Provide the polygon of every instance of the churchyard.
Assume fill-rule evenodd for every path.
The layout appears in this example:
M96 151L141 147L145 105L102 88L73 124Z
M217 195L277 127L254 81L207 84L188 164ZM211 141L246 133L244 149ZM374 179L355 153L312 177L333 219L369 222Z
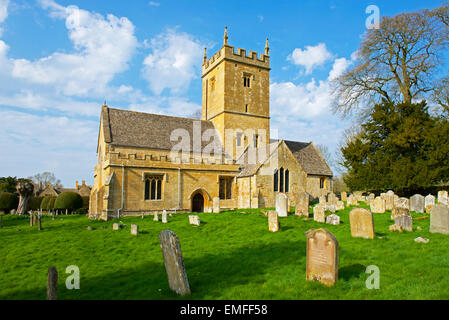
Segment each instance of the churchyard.
M430 232L430 214L411 211L411 217L399 214L395 221L391 220L392 213L389 209L383 213L370 213L381 209L372 210L374 198L369 198L371 206L355 195L348 197L348 201L359 204L331 213L341 203L331 196L309 207L309 217L294 215L295 207L287 217L278 217L273 209L252 209L229 211L219 213L175 214L156 219L152 216L126 217L107 222L90 220L83 216L42 217L40 232L37 225L30 226L29 217L3 216L1 233L0 299L46 299L48 268L55 265L58 272L57 299L371 299L447 299L449 295L449 279L446 275L449 269L449 235ZM159 237L162 230L172 230L179 240L185 267L185 276L188 280L190 295L181 295L170 289ZM326 274L335 272L336 278L323 281L326 285L314 280L322 265L322 252L330 252L336 264L327 265ZM65 283L70 274L65 272L68 266L78 266L80 273L80 290L67 290ZM379 269L379 290L366 284L374 267ZM170 247L177 244L165 241L166 259L170 259ZM428 243L415 242L418 237L429 239ZM163 237L169 239L172 233L165 233ZM311 251L320 246L324 251ZM397 198L394 202L398 206L402 203ZM317 215L316 220L325 222L314 221L313 210ZM280 204L278 210L284 210ZM327 231L316 231L323 228Z

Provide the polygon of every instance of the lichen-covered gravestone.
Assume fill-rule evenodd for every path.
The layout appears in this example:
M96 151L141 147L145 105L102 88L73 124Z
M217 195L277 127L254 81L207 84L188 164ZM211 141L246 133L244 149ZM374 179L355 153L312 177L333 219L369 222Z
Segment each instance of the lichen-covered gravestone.
M50 267L48 270L47 289L46 294L47 300L56 300L57 298L57 293L58 275L56 267Z
M277 212L279 217L287 217L288 215L288 199L286 195L282 193L276 195L276 211Z
M114 223L113 226L113 230L119 230L120 228L120 224L118 223Z
M340 211L345 209L345 205L343 201L337 201L336 208L337 211Z
M430 194L425 197L425 205L426 213L430 214L432 208L435 204L435 196L434 196Z
M424 213L425 203L425 197L419 194L414 194L410 199L410 211L413 211L419 213Z
M369 239L373 239L375 235L374 228L374 224L373 217L372 213L368 210L363 208L355 208L349 212L351 233L352 237L359 237Z
M328 196L328 204L331 205L336 205L338 200L335 194L334 193L330 193Z
M180 295L187 295L191 293L183 258L180 244L178 238L174 232L170 230L163 230L159 236L160 244L163 255L165 267L168 279L170 289L174 291Z
M376 197L375 199L370 202L370 207L372 212L375 213L385 213L386 208L385 201L385 200L380 197Z
M432 233L436 233L449 234L449 209L447 205L441 204L437 204L433 206L433 207L430 214L430 232Z
M295 215L303 216L308 217L309 215L309 194L305 192L301 192L297 195L296 199L295 208Z
M358 205L358 201L356 197L352 193L347 199L347 206L356 206Z
M342 192L341 195L341 201L346 202L347 200L347 193L346 192Z
M396 208L397 207L404 208L410 210L410 208L409 199L407 198L401 197L396 199L394 204Z
M338 279L338 241L332 233L325 229L317 229L313 230L310 230L305 233L307 237L306 269L306 280L311 281L318 281L328 286L334 285Z
M325 211L323 206L319 204L313 208L313 211L314 221L322 223L325 223Z
M448 204L448 192L446 191L439 191L438 194L438 202L439 204L443 204L447 206Z
M404 208L400 207L394 207L392 211L391 220L395 220L396 217L403 215L410 215L410 213L409 209Z
M131 224L131 235L137 236L139 232L139 226L134 224Z
M384 196L385 203L386 209L387 210L393 210L394 206L394 192L390 190Z
M402 230L411 231L409 232L413 231L413 220L411 215L409 214L406 214L402 215L395 217L395 225L401 226Z
M201 226L200 225L200 220L199 216L194 215L190 215L189 217L189 221L191 225Z
M337 225L341 224L340 223L340 218L339 216L335 214L332 214L326 217L326 224Z
M268 219L269 231L274 232L275 232L279 231L279 227L280 228L278 215L276 211L269 211L268 214Z

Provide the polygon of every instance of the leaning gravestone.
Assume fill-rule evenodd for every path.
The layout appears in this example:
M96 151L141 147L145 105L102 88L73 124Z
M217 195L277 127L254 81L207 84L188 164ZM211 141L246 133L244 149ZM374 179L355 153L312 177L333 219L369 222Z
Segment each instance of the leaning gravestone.
M58 275L56 267L50 267L48 270L47 289L46 294L47 300L57 300L57 291Z
M447 205L441 204L437 204L433 206L433 207L430 214L430 232L432 233L436 233L449 234L449 209Z
M276 211L269 211L268 214L268 219L269 231L274 232L275 232L279 231L279 227L280 228L278 215Z
M413 211L419 213L424 213L425 203L425 197L419 194L414 194L410 199L410 211Z
M406 214L402 215L395 217L395 225L401 226L402 230L411 231L409 232L413 231L413 220L411 215L409 214Z
M194 215L190 215L189 217L189 221L191 225L201 226L200 225L200 220L199 216Z
M448 205L448 192L446 191L439 191L438 194L438 202L439 204L443 204Z
M380 197L376 197L374 200L370 201L370 206L372 213L385 213L386 207L385 200Z
M340 223L340 218L339 216L335 214L332 214L326 217L326 224L337 225L341 224Z
M306 280L311 281L318 281L328 286L334 285L338 279L338 241L332 233L325 229L317 229L313 230L310 230L305 233L307 237L306 269Z
M287 217L288 215L288 199L286 195L282 193L281 193L276 196L276 212L277 212L279 217Z
M435 204L435 197L432 195L430 194L425 197L425 205L426 213L430 214L432 208Z
M131 224L131 235L137 236L139 232L139 226L134 224Z
M313 211L314 221L322 223L325 223L325 210L323 206L319 204L313 208Z
M167 219L167 211L165 210L163 210L162 215L162 223L166 224L168 222Z
M175 233L170 230L163 230L159 236L161 249L163 254L164 262L169 284L170 289L174 291L180 295L187 295L191 293L186 271L184 266L184 262L180 245L179 240Z
M392 211L391 220L395 220L395 218L404 215L410 215L410 213L409 209L404 208L400 207L395 207Z
M372 213L368 210L363 208L356 208L349 212L351 233L352 237L359 237L369 239L373 239L375 235L374 228L374 224L373 217Z
M342 192L341 195L341 201L346 202L347 200L347 193L346 192Z
M295 208L295 215L303 216L308 217L309 215L309 194L305 192L301 192L297 195L296 199Z

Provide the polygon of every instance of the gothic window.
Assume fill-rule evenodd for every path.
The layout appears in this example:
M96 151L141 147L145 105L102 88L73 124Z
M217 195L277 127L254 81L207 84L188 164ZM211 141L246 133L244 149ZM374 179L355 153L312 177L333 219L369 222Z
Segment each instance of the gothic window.
M146 177L145 182L144 200L161 200L162 196L162 181L163 177L162 175L160 176L150 176Z
M219 182L219 198L223 200L232 199L232 189L233 177L220 177Z
M274 192L278 192L279 176L278 170L276 169L275 168L274 177Z
M244 87L250 87L250 76L246 76L246 74L243 78L244 82Z
M246 104L245 107L245 112L248 113L248 104Z
M285 192L289 192L289 171L288 168L285 172Z
M323 189L325 184L325 179L326 178L322 177L320 179L320 189Z
M282 167L280 170L280 182L279 180L280 186L280 192L284 192L284 170Z

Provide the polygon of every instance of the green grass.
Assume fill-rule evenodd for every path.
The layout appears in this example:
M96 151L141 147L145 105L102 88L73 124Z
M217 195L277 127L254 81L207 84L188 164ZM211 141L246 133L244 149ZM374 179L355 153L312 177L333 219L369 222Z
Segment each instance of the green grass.
M172 229L179 237L192 293L189 299L449 299L449 236L429 233L429 219L414 221L414 232L390 233L388 229L391 224L390 213L374 215L376 238L372 240L351 238L350 231L348 209L338 212L341 217L341 225L335 226L321 224L295 216L280 218L281 232L273 233L268 231L267 218L258 210L242 210L217 214L200 214L202 225L198 227L189 225L187 214L172 216L167 225L152 221L152 217L121 218L126 227L118 231L111 230L113 222L92 221L83 216L62 216L53 221L48 216L43 219L43 230L39 232L36 227L30 227L27 219L9 216L3 216L3 227L0 231L0 299L45 299L48 266L56 266L59 274L58 299L183 299L169 290L158 235L164 229ZM337 237L340 246L339 279L334 287L328 288L319 283L305 281L306 243L305 230L325 227ZM81 275L81 290L66 290L65 285L65 268L70 265L78 265ZM364 284L368 276L365 272L368 265L377 265L380 270L380 290L368 290ZM136 238L129 233L132 222L138 224L141 234ZM414 239L419 236L430 238L430 244L415 243ZM88 225L94 227L93 231L86 230ZM417 226L422 227L422 231L415 230ZM416 217L424 215L412 214Z

